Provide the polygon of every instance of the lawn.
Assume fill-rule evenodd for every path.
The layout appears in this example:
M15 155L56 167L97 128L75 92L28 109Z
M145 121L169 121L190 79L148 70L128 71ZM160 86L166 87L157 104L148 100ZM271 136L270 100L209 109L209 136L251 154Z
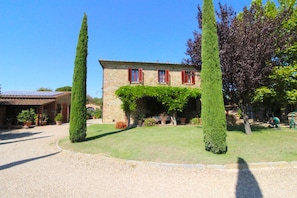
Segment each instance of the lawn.
M201 126L166 126L144 127L139 127L127 130L119 130L114 128L114 125L100 124L88 126L87 135L87 140L83 142L72 144L67 137L59 141L59 145L64 149L71 150L77 152L96 154L118 158L133 160L171 163L192 164L218 164L237 163L238 156L249 162L293 161L297 161L297 130L283 127L279 130L262 127L257 126L253 127L253 135L246 135L237 127L229 128L227 134L228 153L219 155L213 154L204 150L203 134Z

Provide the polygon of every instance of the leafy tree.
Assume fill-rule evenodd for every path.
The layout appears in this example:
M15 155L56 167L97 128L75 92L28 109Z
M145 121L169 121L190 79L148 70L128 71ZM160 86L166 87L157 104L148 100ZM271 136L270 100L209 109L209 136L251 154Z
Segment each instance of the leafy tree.
M274 66L278 65L283 57L277 56L283 51L288 48L294 36L292 29L284 29L284 26L293 27L293 25L288 25L288 20L292 15L293 8L289 6L279 10L275 11L275 6L269 1L264 5L254 0L250 8L245 7L242 13L236 15L232 8L220 5L220 9L217 13L219 19L217 23L218 29L220 52L220 62L223 74L223 88L226 102L239 104L244 116L245 130L247 134L251 134L251 128L248 121L247 108L250 104L256 89L268 83L268 77L271 73ZM201 53L201 33L194 33L195 41L189 40L188 45L187 53L191 58L184 61L196 64L198 68L201 63L200 55ZM198 24L201 24L202 15L201 14L201 9L198 8Z
M48 88L40 87L42 88L37 89L38 92L47 91L52 92L52 89Z
M261 105L266 104L264 105L275 112L279 109L284 109L288 105L293 105L297 103L297 63L289 66L280 66L274 67L271 75L269 75L269 80L270 82L268 86L263 86L256 89L253 99L253 103L257 105Z
M84 14L79 36L76 50L76 54L74 66L74 72L73 76L71 100L70 123L69 131L70 135L69 137L72 142L80 142L85 140L86 134L86 106L85 108L86 102L86 84L87 66L88 44L88 35L87 16L88 15Z
M222 86L222 75L220 67L218 40L216 23L213 4L212 0L204 0L203 7L202 32L202 51L201 55L202 59L201 82L202 90L202 110L201 115L203 122L203 128L205 147L206 150L218 154L227 153L226 132L226 121L223 97Z
M296 35L297 25L297 7L296 0L279 0L280 7L276 7L272 2L270 6L264 5L267 7L266 12L272 17L276 17L280 13L290 9L292 13L287 20L283 22L282 31L286 33L286 42L284 51L280 49L277 54L278 66L273 68L272 73L269 77L266 85L260 87L256 89L253 99L253 104L264 106L269 109L275 112L282 112L279 110L284 110L288 105L292 105L294 111L294 106L297 102L297 86L296 82L297 78L296 74L297 66L297 39Z
M94 97L95 98L91 97L93 96L87 95L87 104L94 104L100 106L102 106L102 98Z
M59 92L70 91L72 90L72 87L70 86L62 86L64 87L60 87L55 90L55 91Z
M173 87L159 87L157 90L157 94L156 96L157 100L163 104L168 114L171 115L171 119L174 125L177 125L176 116L177 113L183 111L190 98L196 98L200 95L199 90L183 88Z
M92 99L92 103L98 105L98 106L102 106L103 105L103 101L102 98L95 97Z
M147 96L156 98L157 101L161 102L164 106L166 110L172 117L172 122L176 125L176 112L182 112L185 106L190 98L195 98L200 97L201 94L199 89L190 88L172 87L168 87L162 86L158 87L148 86L123 86L116 90L115 94L121 99L122 103L122 108L125 113L128 120L128 126L130 126L130 118L132 114L136 111L137 107L136 101L141 98Z

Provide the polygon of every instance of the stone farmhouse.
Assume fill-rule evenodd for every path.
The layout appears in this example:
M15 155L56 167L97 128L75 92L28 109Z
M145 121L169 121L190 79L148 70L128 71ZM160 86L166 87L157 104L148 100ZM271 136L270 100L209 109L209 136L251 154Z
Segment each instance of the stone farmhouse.
M200 76L200 72L194 66L190 65L168 63L150 62L115 61L105 60L98 60L103 69L103 89L102 96L103 100L102 119L103 123L112 123L120 121L125 121L125 115L121 107L121 101L115 94L115 92L119 87L128 85L135 86L162 86L185 87L199 88L201 83ZM163 106L153 98L149 97L145 97L137 102L137 108L141 109L145 117L150 117L157 116L164 112ZM200 111L200 99L196 99L193 101L189 101L184 113L189 116L195 117Z

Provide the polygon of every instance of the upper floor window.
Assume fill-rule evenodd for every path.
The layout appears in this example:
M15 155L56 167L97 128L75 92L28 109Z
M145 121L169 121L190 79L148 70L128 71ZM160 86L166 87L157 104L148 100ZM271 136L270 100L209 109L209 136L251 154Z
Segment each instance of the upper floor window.
M143 79L143 77L142 68L136 69L129 68L128 71L128 81L131 83L142 83Z
M182 84L195 84L195 72L193 71L182 71Z
M161 84L168 84L169 82L169 70L158 70L158 82Z

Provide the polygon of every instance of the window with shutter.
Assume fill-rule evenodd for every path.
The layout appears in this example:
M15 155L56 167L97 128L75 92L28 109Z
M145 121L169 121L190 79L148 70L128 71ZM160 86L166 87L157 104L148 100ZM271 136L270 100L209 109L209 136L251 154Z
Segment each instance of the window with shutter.
M158 70L158 81L161 85L162 84L166 83L166 75L165 70Z
M186 83L185 78L185 71L184 70L181 72L182 84L185 84Z
M195 72L192 71L192 75L191 73L192 77L192 84L195 84Z
M142 68L138 69L129 68L128 71L128 81L131 83L142 83L143 79L143 73Z
M128 70L128 80L131 84L132 78L131 77L132 73L132 69L130 67Z
M143 72L141 67L138 71L139 72L138 75L138 82L141 83L143 82Z
M165 81L168 85L169 83L169 70L165 70Z
M182 76L182 84L195 84L195 72L191 71L183 71L181 72Z

